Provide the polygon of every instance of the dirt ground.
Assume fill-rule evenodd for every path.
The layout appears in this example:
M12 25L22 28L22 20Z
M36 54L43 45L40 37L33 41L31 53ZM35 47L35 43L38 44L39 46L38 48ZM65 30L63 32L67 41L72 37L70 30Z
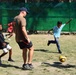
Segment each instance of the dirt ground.
M13 51L13 56L12 56L15 62L11 62L7 61L8 59L8 54L2 58L2 65L0 65L0 75L57 75L55 74L60 75L76 75L76 35L61 35L60 40L59 39L60 43L61 49L63 53L61 54L58 53L56 45L52 44L49 46L47 46L47 41L49 40L53 40L53 38L54 40L53 35L41 34L36 34L38 35L31 34L33 35L29 35L29 38L32 40L33 44L35 50L34 51L33 61L32 62L34 66L34 69L32 70L22 70L23 59L22 58L22 52L19 48L16 42L15 41L14 36L10 38L12 40L7 40L6 38L6 41L8 41L12 47ZM62 64L59 60L59 56L62 55L66 56L67 60L63 63ZM2 52L2 50L0 50L0 55Z

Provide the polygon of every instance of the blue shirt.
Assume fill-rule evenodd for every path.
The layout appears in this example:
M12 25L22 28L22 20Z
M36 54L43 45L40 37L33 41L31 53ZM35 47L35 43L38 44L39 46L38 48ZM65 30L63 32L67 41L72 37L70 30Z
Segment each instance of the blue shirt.
M61 32L62 28L66 25L64 24L63 23L59 29L56 25L53 29L54 38L55 37L60 37Z

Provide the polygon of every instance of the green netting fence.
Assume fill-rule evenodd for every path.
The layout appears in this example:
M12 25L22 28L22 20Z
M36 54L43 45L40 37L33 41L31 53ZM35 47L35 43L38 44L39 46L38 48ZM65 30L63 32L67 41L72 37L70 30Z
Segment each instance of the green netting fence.
M2 25L4 30L8 29L7 28L7 24L12 21L13 21L13 18L17 15L19 14L19 8L24 7L25 7L29 10L29 14L26 16L27 24L27 30L32 31L46 31L50 29L56 25L57 21L62 21L64 23L70 19L71 18L73 18L72 22L71 22L63 28L63 31L74 32L76 31L76 4L75 2L71 3L59 3L55 2L47 3L17 3L13 4L15 3L11 3L7 2L9 3L0 3L0 22Z

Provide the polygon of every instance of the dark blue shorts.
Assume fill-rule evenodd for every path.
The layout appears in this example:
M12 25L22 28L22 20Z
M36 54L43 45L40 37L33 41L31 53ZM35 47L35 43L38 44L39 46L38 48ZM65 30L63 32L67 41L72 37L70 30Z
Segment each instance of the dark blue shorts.
M32 42L28 43L25 41L21 42L17 42L21 50L22 49L27 48L31 48L33 46Z

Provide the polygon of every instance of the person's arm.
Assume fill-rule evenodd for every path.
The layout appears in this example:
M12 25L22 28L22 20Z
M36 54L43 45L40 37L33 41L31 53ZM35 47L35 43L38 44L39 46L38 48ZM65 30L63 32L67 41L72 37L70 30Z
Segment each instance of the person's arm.
M53 30L53 28L49 30L48 29L48 34L51 33L49 32Z
M0 30L2 30L2 25L0 25Z
M73 19L71 18L70 20L66 22L66 24L70 23Z
M27 28L23 26L22 29L22 31L24 35L28 42L30 42L30 40L27 33L26 29Z
M26 19L21 18L23 19L21 19L21 24L22 32L25 38L25 40L26 38L29 43L30 41L30 40L27 33L26 28Z

